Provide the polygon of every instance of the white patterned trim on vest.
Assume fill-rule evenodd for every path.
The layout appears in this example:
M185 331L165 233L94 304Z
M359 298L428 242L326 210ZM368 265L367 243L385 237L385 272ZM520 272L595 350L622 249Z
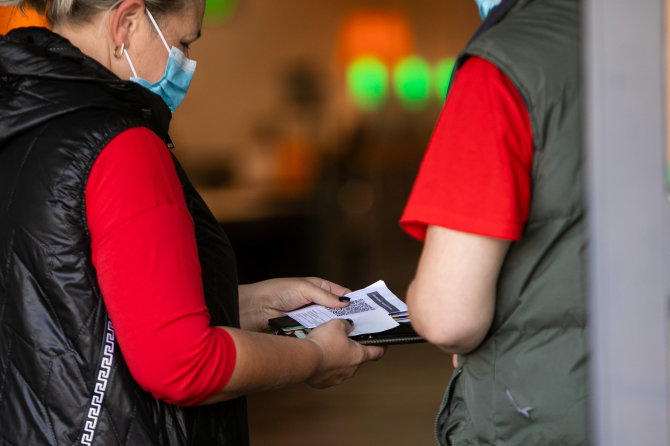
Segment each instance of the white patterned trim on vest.
M106 389L114 355L114 349L115 333L111 321L107 321L107 325L105 343L103 354L96 382L93 396L91 400L83 434L81 439L80 444L88 446L92 443Z

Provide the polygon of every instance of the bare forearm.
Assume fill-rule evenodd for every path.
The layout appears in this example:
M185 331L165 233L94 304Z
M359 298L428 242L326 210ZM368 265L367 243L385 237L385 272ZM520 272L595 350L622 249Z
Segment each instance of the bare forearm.
M253 332L225 327L234 341L237 354L234 370L226 386L207 400L205 404L234 398L242 395L291 385L303 382L317 388L321 388L336 385L353 376L362 363L380 358L384 352L383 348L375 346L363 346L348 338L347 334L353 327L343 320L329 321L313 330L306 340Z
M239 303L239 315L240 325L241 329L258 331L258 327L259 321L262 317L262 306L257 304L254 298L252 290L252 285L238 285Z
M225 330L232 336L236 349L236 361L233 373L226 387L208 399L205 404L227 400L243 395L282 387L307 381L318 369L320 358L319 346L310 341L293 338L258 333L226 327Z
M428 231L424 248L414 280L408 290L407 301L410 314L415 329L429 341L447 352L463 354L468 353L477 347L487 334L494 314L496 285L501 265L509 245L507 241L469 234L431 226Z

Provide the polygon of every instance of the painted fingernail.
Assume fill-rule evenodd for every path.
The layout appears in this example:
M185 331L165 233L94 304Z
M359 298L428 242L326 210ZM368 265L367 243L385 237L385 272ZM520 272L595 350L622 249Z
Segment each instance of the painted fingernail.
M349 301L351 300L350 298L345 296L341 296L340 298L339 296L339 301L345 303L351 302Z
M354 325L354 321L351 319L346 319L346 321L348 321L352 326Z

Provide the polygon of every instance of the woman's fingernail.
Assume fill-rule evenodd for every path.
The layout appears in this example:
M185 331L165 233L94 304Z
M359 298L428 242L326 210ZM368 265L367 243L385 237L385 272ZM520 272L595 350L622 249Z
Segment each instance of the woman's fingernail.
M345 296L341 296L340 298L339 296L339 301L345 303L351 302L349 301L351 300L350 298Z
M351 319L346 319L346 321L348 321L352 326L354 325L354 321Z

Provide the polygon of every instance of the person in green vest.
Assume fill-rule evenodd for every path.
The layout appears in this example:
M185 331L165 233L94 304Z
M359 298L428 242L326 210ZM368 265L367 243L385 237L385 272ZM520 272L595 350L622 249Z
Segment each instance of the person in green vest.
M437 441L446 445L588 445L588 392L584 254L586 245L582 177L579 0L476 0L483 22L457 60L445 105L400 222L404 231L425 242L416 274L408 290L407 301L413 325L428 341L454 356L455 368L436 421Z

